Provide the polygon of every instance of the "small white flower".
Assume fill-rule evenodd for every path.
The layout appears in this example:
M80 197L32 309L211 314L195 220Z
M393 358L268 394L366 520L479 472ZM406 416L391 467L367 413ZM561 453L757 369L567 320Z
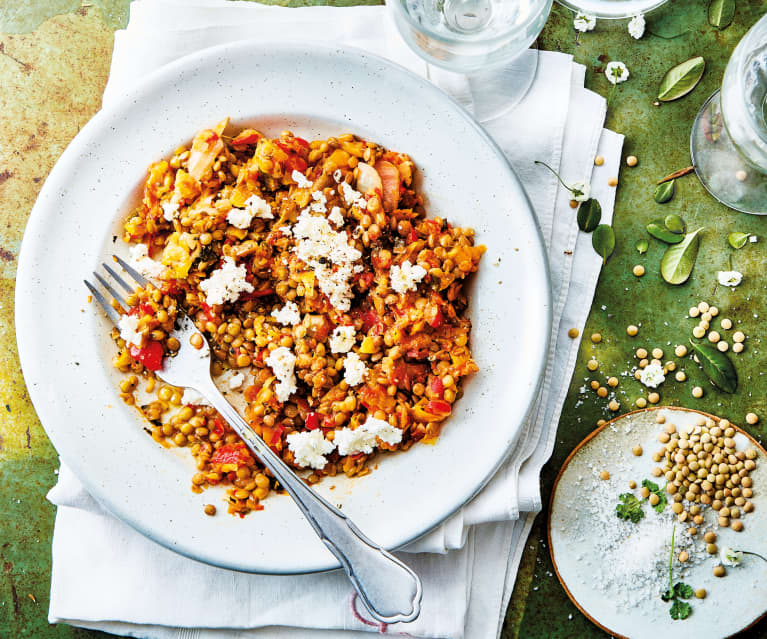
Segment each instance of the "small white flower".
M640 370L640 382L647 387L656 388L665 381L665 376L662 367L656 363L654 364L650 364L643 369Z
M577 12L574 18L574 28L580 32L586 32L594 29L597 21L595 16L587 13Z
M626 65L620 61L611 61L606 65L605 74L609 82L613 84L618 84L626 81L630 75Z
M641 14L633 16L628 25L628 31L631 36L636 39L640 39L644 35L646 24L644 16Z
M723 547L720 551L720 560L722 564L729 566L737 566L742 562L743 556L743 552L729 547Z
M590 195L590 185L581 181L571 183L570 190L574 200L578 202L583 202L589 199Z
M730 271L719 271L717 274L717 278L720 285L734 287L739 285L742 282L743 274L737 271L734 270Z

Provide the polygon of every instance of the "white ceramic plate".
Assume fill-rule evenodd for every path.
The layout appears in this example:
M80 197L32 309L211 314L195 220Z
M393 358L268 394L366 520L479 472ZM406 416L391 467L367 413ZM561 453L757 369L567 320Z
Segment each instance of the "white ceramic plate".
M118 239L121 219L133 204L149 163L166 156L200 130L229 115L235 126L251 125L274 137L287 128L307 139L352 132L411 155L419 168L429 215L476 228L477 240L489 248L471 288L472 349L481 371L465 385L465 393L436 445L416 445L408 453L380 456L371 475L350 481L343 477L323 481L317 490L348 513L364 532L387 548L397 548L430 530L472 497L482 487L515 444L539 383L550 327L549 279L539 232L525 192L499 149L467 114L428 82L397 66L361 51L310 45L280 45L238 42L198 53L159 70L124 99L98 113L71 143L46 181L28 223L19 262L16 296L17 333L22 367L34 406L55 447L89 490L111 512L160 544L201 561L237 570L281 574L331 569L339 566L287 496L271 496L264 510L241 519L223 514L212 518L203 515L203 503L220 504L221 493L192 494L189 487L194 464L186 451L169 452L150 440L136 411L120 402L116 389L119 376L109 363L116 349L108 336L108 322L93 304L87 304L83 281L111 252L127 253Z
M748 555L740 566L727 568L726 578L716 578L712 570L719 562L719 557L706 554L700 532L696 537L701 561L689 566L680 578L678 560L674 562L674 582L681 580L695 589L706 588L706 599L691 598L692 614L685 620L674 620L669 616L670 603L662 602L659 593L640 585L634 593L648 592L647 598L629 607L619 606L618 585L606 592L601 587L603 571L612 572L611 557L606 549L605 539L611 535L600 529L598 516L587 494L605 490L612 498L600 502L599 509L609 518L614 517L619 494L629 492L628 481L633 480L640 484L645 477L663 487L665 479L655 479L650 472L655 465L650 454L660 448L657 437L663 427L656 423L657 410L649 409L620 416L585 439L563 465L553 491L549 517L550 550L557 574L568 595L584 614L610 634L617 637L668 639L691 637L698 639L719 639L737 634L760 619L767 609L767 562ZM718 536L716 545L751 551L767 557L767 539L764 534L767 524L767 456L757 443L739 431L735 437L738 451L753 446L759 452L756 470L752 472L755 511L743 517L744 531L736 532L729 528L711 527ZM683 409L664 408L659 411L678 428L692 426L700 413ZM631 563L631 552L643 556L638 544L629 540L630 551L614 563ZM705 508L705 525L714 524L714 512ZM645 505L645 524L658 516ZM665 525L666 546L670 546L672 522ZM643 456L634 457L631 451L636 444L643 446ZM689 525L676 523L676 536L681 536ZM606 482L598 477L601 470L608 470L610 477ZM660 560L665 566L669 555L666 547ZM635 524L628 523L624 527L631 530Z

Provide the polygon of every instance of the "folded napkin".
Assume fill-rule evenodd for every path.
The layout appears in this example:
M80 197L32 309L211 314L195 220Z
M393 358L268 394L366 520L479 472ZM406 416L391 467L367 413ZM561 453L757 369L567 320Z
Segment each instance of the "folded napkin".
M539 474L553 447L556 428L579 344L566 335L570 327L584 328L602 261L590 247L590 237L578 232L569 192L533 160L540 159L559 171L566 181L591 180L593 193L602 203L603 222L611 221L615 190L606 186L608 176L617 175L623 137L603 129L605 100L583 88L585 68L562 53L540 52L536 79L527 95L510 113L486 124L486 129L504 150L526 188L535 209L548 250L553 291L553 324L548 363L535 406L511 457L477 497L431 533L403 549L405 561L420 574L425 587L422 614L414 623L389 626L388 631L415 637L498 637L521 555L536 511L540 511ZM129 636L195 639L213 637L363 637L362 631L387 631L369 618L341 573L282 577L236 573L196 563L157 545L106 513L84 490L63 460L58 482L48 497L58 508L54 537L50 619ZM112 67L103 102L116 101L129 86L161 65L208 46L275 33L289 33L291 39L356 46L374 52L428 77L427 65L404 44L383 7L289 9L218 0L134 0L128 29L116 33ZM597 153L605 157L605 165L594 168L593 159Z

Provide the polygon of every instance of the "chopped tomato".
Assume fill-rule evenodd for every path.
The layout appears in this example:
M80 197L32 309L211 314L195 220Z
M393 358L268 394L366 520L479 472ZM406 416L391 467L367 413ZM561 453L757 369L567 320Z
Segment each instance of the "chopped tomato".
M232 465L236 468L249 464L252 460L252 457L244 444L227 444L220 447L210 459L210 464Z
M377 384L372 384L368 383L361 387L358 392L361 403L370 411L382 410L386 413L393 411L396 406L396 400L388 395L385 388Z
M323 417L318 413L313 411L308 413L305 419L305 425L308 430L314 430L320 426L321 417Z
M141 312L147 315L154 315L154 308L149 304L144 303L134 307L129 311L129 315L137 315Z
M232 140L231 144L234 146L242 146L256 144L261 137L259 133L253 130L245 130L239 134Z
M205 302L201 302L201 307L209 321L216 321L217 317L211 306Z
M225 428L224 424L222 420L218 418L214 420L213 425L210 431L215 434L219 437L223 436L225 432Z
M442 418L447 417L452 412L451 406L449 403L443 400L439 400L435 399L428 402L426 406L427 411L433 414L438 415Z
M285 428L281 425L273 427L262 427L262 437L265 442L270 446L276 446L280 441Z
M138 360L148 369L154 371L162 369L162 361L164 354L163 348L161 343L157 341L151 341L143 349L131 344L129 350L131 357Z
M249 293L241 294L239 299L244 301L255 299L269 295L274 294L274 289L267 287L260 290L255 290Z
M442 381L439 377L435 377L430 381L429 386L430 390L438 397L442 397L444 390L444 386Z
M434 328L438 328L443 325L444 321L444 317L441 310L438 306L430 306L426 314L429 325Z
M379 315L374 310L368 310L361 313L360 317L363 323L363 329L366 333L373 329L374 335L378 335L382 332L383 324Z

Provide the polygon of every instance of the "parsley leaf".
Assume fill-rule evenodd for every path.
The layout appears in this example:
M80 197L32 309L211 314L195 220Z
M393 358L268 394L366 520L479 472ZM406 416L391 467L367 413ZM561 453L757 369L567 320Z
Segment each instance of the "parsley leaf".
M673 588L668 588L661 596L662 601L667 602L672 600L675 599L675 594Z
M691 614L692 610L691 606L687 603L678 599L675 599L670 609L670 616L675 620L683 620L687 618Z
M653 506L654 510L659 513L662 513L667 504L667 498L665 488L661 488L652 481L646 479L642 481L642 486L648 489L651 493L656 495L659 499L659 502Z
M630 493L624 493L619 496L620 502L616 507L617 516L622 519L637 523L644 517L644 513L641 507L641 502L637 497Z
M674 596L684 599L689 599L693 597L694 593L693 588L683 582L679 582L674 585Z

